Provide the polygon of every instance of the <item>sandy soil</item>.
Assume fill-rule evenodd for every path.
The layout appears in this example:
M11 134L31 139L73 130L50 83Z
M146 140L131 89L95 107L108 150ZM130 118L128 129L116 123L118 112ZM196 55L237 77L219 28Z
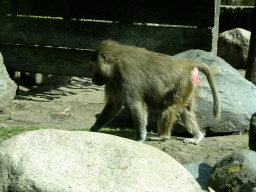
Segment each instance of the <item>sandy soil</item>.
M87 78L80 78L74 77L71 84L63 87L45 86L29 87L20 86L20 90L11 106L0 113L0 126L12 127L15 126L34 126L52 128L56 128L66 130L88 128L92 126L96 119L95 115L99 114L104 106L104 95L103 88L92 84L91 80ZM163 142L147 141L145 143L156 147L170 155L182 164L186 164L201 160L213 166L215 163L223 157L231 153L245 149L248 149L248 133L242 133L239 135L231 135L212 137L206 137L199 145L185 144L181 142L184 137L172 137L170 141Z

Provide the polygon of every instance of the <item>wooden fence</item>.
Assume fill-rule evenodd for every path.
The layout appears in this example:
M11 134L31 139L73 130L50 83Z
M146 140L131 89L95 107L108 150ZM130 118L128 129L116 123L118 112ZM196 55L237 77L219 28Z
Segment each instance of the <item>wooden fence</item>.
M253 14L254 6L221 6L220 11L219 33L236 28L242 28L250 31L251 29L251 20L253 16Z
M26 72L33 72L75 76L90 77L92 75L88 68L88 62L91 56L92 51L102 40L109 39L117 40L122 43L144 47L150 50L172 55L191 49L201 49L216 54L217 50L218 27L220 0L194 0L176 1L175 4L166 0L147 2L139 0L135 2L119 3L115 1L101 2L88 2L73 0L5 0L0 2L0 51L4 58L4 62L8 70L12 70ZM50 16L50 18L22 17L31 15L40 16ZM51 18L58 17L58 19Z

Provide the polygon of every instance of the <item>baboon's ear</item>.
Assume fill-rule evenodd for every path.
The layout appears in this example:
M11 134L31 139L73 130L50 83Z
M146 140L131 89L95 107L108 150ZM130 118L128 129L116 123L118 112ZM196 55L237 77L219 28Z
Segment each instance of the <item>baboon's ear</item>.
M101 56L104 60L106 64L107 62L107 55L105 53L101 53Z

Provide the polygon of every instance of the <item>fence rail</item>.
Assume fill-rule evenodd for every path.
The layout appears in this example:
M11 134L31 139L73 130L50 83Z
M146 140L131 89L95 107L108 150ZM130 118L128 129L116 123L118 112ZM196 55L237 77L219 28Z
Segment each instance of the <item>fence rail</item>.
M118 2L109 0L100 2L96 1L92 1L64 0L5 0L0 2L0 14L11 14L28 15L51 16L69 18L94 19L127 22L152 23L194 26L199 26L214 27L214 20L215 0L195 0L175 1L175 4L168 0L152 1L147 1L147 2L139 0L135 1Z
M68 76L92 77L93 73L89 70L89 66L88 64L92 54L93 50L80 50L72 49L56 48L33 46L16 45L6 44L0 44L0 50L5 50L1 52L3 56L5 65L7 66L8 70L27 72L54 74Z

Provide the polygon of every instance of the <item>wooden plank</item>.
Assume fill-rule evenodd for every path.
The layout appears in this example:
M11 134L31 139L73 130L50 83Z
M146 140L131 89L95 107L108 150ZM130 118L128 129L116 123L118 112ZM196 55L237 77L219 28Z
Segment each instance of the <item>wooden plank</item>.
M20 46L16 45L0 44L0 51L3 56L5 65L8 70L11 70L25 72L48 73L48 74L65 75L85 77L92 77L93 73L89 69L88 64L92 54L92 50L83 50L65 49L44 47L30 46Z
M45 73L49 74L64 75L87 77L92 77L92 73L89 69L88 64L92 54L92 50L82 50L63 48L58 48L34 46L15 45L5 44L0 44L0 52L2 53L6 67L10 70L26 72ZM189 30L185 28L170 28L173 32L180 35L170 41L166 37L165 41L158 42L158 35L156 39L148 39L144 42L130 42L128 38L123 39L123 43L129 44L133 44L148 48L150 50L167 54L172 55L191 49L199 49L203 47L207 51L212 51L212 44L211 42L212 34L210 29L196 29L192 28ZM164 30L162 34L158 34L160 37L164 35L172 36L172 34L166 34ZM188 36L194 38L185 38ZM189 39L185 42L184 39ZM206 37L202 39L201 36ZM155 32L151 31L153 33Z
M214 20L215 24L213 28L212 29L212 36L213 34L212 43L212 49L211 53L214 53L212 54L217 55L217 47L218 47L217 45L219 33L219 26L220 10L220 5L221 7L220 3L221 3L220 1L216 1L215 7L215 11Z
M177 25L196 26L213 27L214 25L215 2L220 0L190 0L176 1L173 4L170 0L152 1L148 1L146 2L141 0L134 2L135 1L118 2L113 0L99 2L97 1L92 1L88 2L75 0L5 0L0 2L0 14L10 14L31 15L50 16L70 18L92 19L116 21L129 22L151 23L168 24Z
M211 52L212 50L212 37L213 39L212 29L204 28L194 28L172 27L155 26L135 25L108 23L83 22L81 21L69 21L49 19L41 19L16 17L0 16L0 43L2 43L48 46L77 48L86 49L94 49L101 41L109 38L118 41L122 43L144 47L152 51L173 55L189 49L200 49Z

